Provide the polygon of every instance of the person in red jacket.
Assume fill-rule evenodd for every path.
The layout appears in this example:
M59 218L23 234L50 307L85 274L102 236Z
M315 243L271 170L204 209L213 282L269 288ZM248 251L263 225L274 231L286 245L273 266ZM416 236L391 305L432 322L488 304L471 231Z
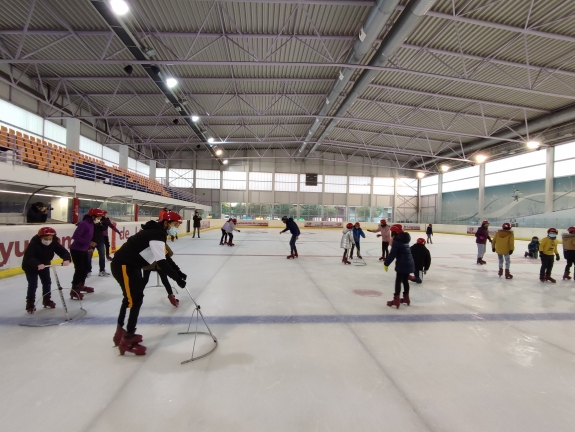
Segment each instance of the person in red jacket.
M477 247L478 251L477 256L477 264L483 265L487 263L482 259L485 253L486 247L486 242L488 241L492 244L492 240L489 234L489 221L484 220L481 225L477 230L475 234Z
M22 264L22 268L25 272L28 283L28 287L26 301L26 311L32 315L35 310L35 297L38 284L38 278L40 278L42 284L43 304L44 308L55 308L56 304L51 299L51 282L49 266L55 254L62 258L64 267L70 265L70 254L60 243L55 230L50 227L44 227L39 229L38 233L31 240L24 253Z

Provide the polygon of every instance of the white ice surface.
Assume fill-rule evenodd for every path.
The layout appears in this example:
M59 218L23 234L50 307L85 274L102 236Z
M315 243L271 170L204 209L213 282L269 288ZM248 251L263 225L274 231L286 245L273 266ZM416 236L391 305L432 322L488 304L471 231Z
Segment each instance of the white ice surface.
M147 287L139 328L148 349L146 357L119 356L111 341L122 294L114 279L94 276L87 281L97 292L86 295L84 306L88 313L83 321L54 327L32 328L17 325L29 318L24 310L26 283L24 275L0 280L0 431L80 432L139 431L214 431L434 431L465 432L478 431L575 431L575 282L561 281L564 259L555 266L556 285L539 283L537 261L523 258L527 243L518 240L511 266L513 281L497 278L496 254L488 253L486 266L476 266L474 237L435 234L430 250L434 261L422 285L411 284L412 307L388 308L384 303L392 297L395 272L384 273L379 260L380 244L372 233L361 243L367 266L344 266L341 262L340 231L303 231L298 244L300 259L286 261L289 236L276 230L257 228L235 233L235 248L219 246L219 229L202 233L201 239L185 237L172 244L175 260L188 275L189 287L219 340L219 348L209 357L182 366L180 362L191 356L192 338L176 334L185 330L194 306L184 290L179 291L180 308L171 307L162 288ZM62 313L61 301L55 294L56 311L39 310L32 319ZM57 268L63 285L68 288L73 268ZM373 290L375 297L357 295L353 290ZM210 346L204 338L197 348L200 352ZM79 303L68 300L69 310L76 310Z

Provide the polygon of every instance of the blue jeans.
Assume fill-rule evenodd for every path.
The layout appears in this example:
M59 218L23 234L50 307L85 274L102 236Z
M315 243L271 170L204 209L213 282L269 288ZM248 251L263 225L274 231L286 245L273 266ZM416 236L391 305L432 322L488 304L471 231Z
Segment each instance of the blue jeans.
M34 272L25 272L28 283L27 295L26 300L33 303L35 302L36 291L38 286L38 277L40 278L42 285L42 291L43 295L49 294L44 298L50 299L51 284L50 269L48 268Z
M105 271L106 253L106 248L105 243L101 243L96 245L95 249L97 249L99 256L99 264L100 272L101 272ZM88 272L92 272L92 261L93 253L92 253L90 254L89 255L89 259Z
M289 244L290 244L291 252L293 253L297 253L296 245L297 237L294 233L291 238Z

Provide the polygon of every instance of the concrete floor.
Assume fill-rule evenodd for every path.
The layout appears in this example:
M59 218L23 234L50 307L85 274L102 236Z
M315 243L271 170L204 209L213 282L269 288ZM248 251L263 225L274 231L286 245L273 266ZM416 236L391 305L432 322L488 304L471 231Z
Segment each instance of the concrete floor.
M145 357L119 356L111 341L121 297L120 290L113 278L90 277L89 282L97 291L85 297L86 317L76 323L40 328L23 327L18 324L63 313L59 297L57 310L40 310L30 318L24 311L26 284L24 275L0 280L0 384L0 428L5 431L79 432L150 431L407 431L575 431L573 404L575 394L575 283L560 280L565 260L555 264L556 285L539 283L537 262L522 257L527 243L518 241L511 268L514 280L498 279L495 254L488 252L486 266L475 265L476 246L472 237L437 234L429 247L434 261L422 285L412 284L412 306L390 309L384 304L392 295L395 272L384 273L380 260L380 243L372 233L362 243L366 266L342 265L339 231L304 230L298 243L300 259L287 261L289 234L279 235L279 229L244 229L236 235L234 248L219 246L219 230L204 232L201 239L185 237L172 244L175 260L188 275L189 289L200 305L220 345L208 358L181 366L192 353L193 338L176 334L186 329L194 306L184 290L179 290L180 308L171 307L162 288L147 288L138 328L149 350ZM68 287L72 268L58 268L61 281ZM208 337L197 344L197 353L210 348ZM67 301L70 311L78 310L78 302Z

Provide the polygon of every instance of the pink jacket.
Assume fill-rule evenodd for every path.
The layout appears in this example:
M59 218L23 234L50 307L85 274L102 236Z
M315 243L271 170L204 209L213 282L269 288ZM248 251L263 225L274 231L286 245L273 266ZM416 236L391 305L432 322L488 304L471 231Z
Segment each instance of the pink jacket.
M387 225L384 227L382 227L380 223L375 231L377 231L381 234L381 238L382 242L391 242L390 227L391 226Z

